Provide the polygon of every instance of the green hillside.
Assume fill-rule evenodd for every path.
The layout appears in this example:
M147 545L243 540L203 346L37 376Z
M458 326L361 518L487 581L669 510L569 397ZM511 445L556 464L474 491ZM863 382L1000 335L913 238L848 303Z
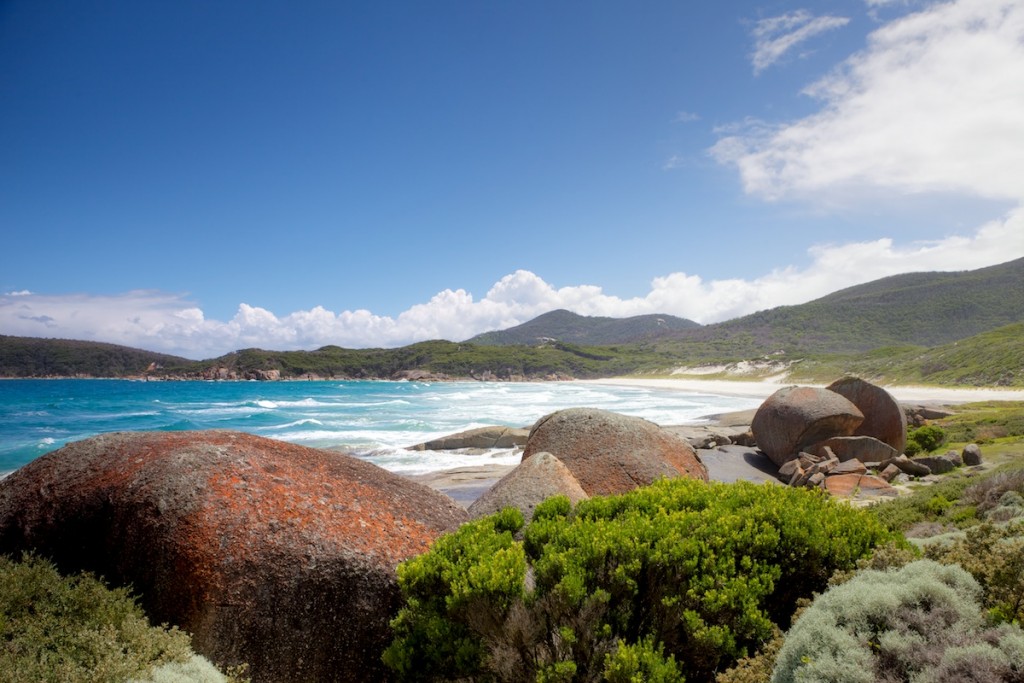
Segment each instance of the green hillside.
M673 351L682 357L694 359L742 359L782 351L789 354L855 353L886 347L913 345L931 347L949 343L1006 325L1024 320L1024 258L980 270L950 273L917 273L894 276L843 290L802 305L778 307L721 323L675 333L654 342L660 351Z
M41 377L60 376L123 377L143 374L152 365L175 368L189 365L193 362L183 358L113 344L75 340L28 338L0 335L0 377Z
M794 367L793 379L823 380L841 373L855 374L866 379L874 379L896 384L929 384L951 386L993 386L1024 387L1024 321L989 331L955 342L931 348L915 347L888 347L861 354L825 356L806 359Z
M249 349L194 364L192 373L211 367L221 367L243 376L254 371L279 370L284 377L308 376L361 379L368 378L395 378L411 371L420 371L451 377L492 377L500 379L539 379L554 375L588 378L630 373L644 366L661 366L672 363L671 357L648 351L618 347L586 347L557 343L540 346L492 346L436 340L418 343L395 349L346 349L331 345L314 351L292 351L280 352Z
M503 330L484 333L469 339L469 343L484 345L539 345L554 340L566 343L592 346L631 343L663 335L674 331L698 328L699 324L689 320L673 316L656 314L619 318L580 315L561 309L546 313L520 325Z

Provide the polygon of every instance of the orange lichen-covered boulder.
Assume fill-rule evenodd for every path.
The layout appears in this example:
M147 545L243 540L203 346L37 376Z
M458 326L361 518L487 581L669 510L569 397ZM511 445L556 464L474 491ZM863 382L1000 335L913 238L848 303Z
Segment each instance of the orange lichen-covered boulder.
M827 389L843 396L853 403L864 415L864 420L853 433L854 436L870 436L889 445L898 453L903 453L906 447L907 437L907 418L904 410L890 393L881 387L855 377L845 377L830 384Z
M821 388L792 386L778 390L765 400L754 415L751 425L752 432L758 446L778 467L790 460L796 458L801 450L808 446L832 437L851 435L865 418L853 403L838 393Z
M192 633L194 649L221 664L249 663L253 681L380 680L387 678L379 659L390 638L388 622L400 604L395 572L398 563L425 551L436 537L469 519L465 511L447 497L352 457L234 432L111 433L68 445L27 465L0 482L0 553L33 550L56 561L62 571L90 570L117 584L131 584L152 621L174 623Z
M552 454L567 467L588 496L619 494L650 484L661 478L687 477L708 480L707 470L689 443L681 437L646 420L593 408L573 408L555 412L542 418L532 427L523 456L523 461L538 453L547 452Z

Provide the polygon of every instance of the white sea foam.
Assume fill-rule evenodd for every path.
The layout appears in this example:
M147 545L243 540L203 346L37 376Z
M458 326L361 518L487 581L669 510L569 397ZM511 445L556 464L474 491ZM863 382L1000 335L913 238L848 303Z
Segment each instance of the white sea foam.
M293 428L298 426L307 425L312 425L323 426L323 423L319 420L311 418L306 418L280 425L274 425L261 428L263 430L276 430Z
M266 400L258 400L254 403L260 407L270 409L277 409L279 406L279 404L272 401Z
M510 449L493 450L480 454L470 454L442 451L410 451L402 450L390 451L382 449L370 453L358 454L361 458L390 471L406 475L421 474L458 468L485 465L495 465L516 466L521 460L522 452Z

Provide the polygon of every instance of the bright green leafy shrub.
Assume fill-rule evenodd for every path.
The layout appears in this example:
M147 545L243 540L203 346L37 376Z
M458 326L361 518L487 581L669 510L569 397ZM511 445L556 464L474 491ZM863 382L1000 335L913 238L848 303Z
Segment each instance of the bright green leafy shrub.
M946 442L946 432L941 428L934 425L925 425L913 430L908 434L905 452L910 455L915 455L921 452L930 453L934 451Z
M979 683L1011 683L1024 677L1024 634L1015 626L986 627L979 602L982 590L972 576L959 567L921 559L895 571L866 571L820 595L792 626L778 655L771 683L874 683L882 681L913 681L922 683L964 681Z
M874 546L892 538L871 516L813 491L768 485L707 483L672 479L621 496L592 498L572 509L563 497L540 504L520 543L512 537L523 521L514 510L473 522L437 542L429 553L402 564L398 579L407 603L393 622L395 638L384 660L403 679L598 680L615 672L618 681L667 674L676 665L690 681L706 681L771 637L776 624L786 626L798 599L824 588L835 569L849 569Z
M0 678L6 683L72 682L77 683L120 683L132 679L163 681L226 681L223 676L191 651L189 635L174 628L152 627L127 590L109 588L93 576L86 574L65 578L60 576L52 564L38 557L26 556L19 562L0 555ZM167 673L178 669L178 678L148 678L165 666ZM202 673L200 677L188 677L189 671Z
M610 683L676 683L685 680L672 656L665 657L661 646L654 646L652 638L646 638L637 644L620 643L614 653L606 656L603 678Z

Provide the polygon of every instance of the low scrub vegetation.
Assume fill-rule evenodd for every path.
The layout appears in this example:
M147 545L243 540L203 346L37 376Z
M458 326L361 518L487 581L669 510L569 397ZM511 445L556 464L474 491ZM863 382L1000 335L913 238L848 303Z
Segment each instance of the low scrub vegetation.
M1024 680L1024 632L1012 625L991 626L986 623L980 605L982 590L977 581L961 567L922 559L895 571L866 571L819 596L794 624L778 654L771 683L872 683L886 681L1002 683Z
M35 556L25 556L19 561L0 555L0 677L7 683L123 683L127 681L162 683L226 683L230 680L206 660L191 651L189 635L175 628L151 626L131 595L125 589L110 589L89 573L63 578L51 564Z
M467 525L436 542L430 552L399 566L399 581L406 603L393 622L395 638L384 659L401 679L473 679L507 681L673 680L708 681L788 625L798 600L823 589L834 571L853 568L858 559L892 537L869 515L807 490L748 484L709 484L688 480L665 481L621 496L590 499L572 509L567 498L554 498L539 506L531 523L524 527L520 513L511 509Z

